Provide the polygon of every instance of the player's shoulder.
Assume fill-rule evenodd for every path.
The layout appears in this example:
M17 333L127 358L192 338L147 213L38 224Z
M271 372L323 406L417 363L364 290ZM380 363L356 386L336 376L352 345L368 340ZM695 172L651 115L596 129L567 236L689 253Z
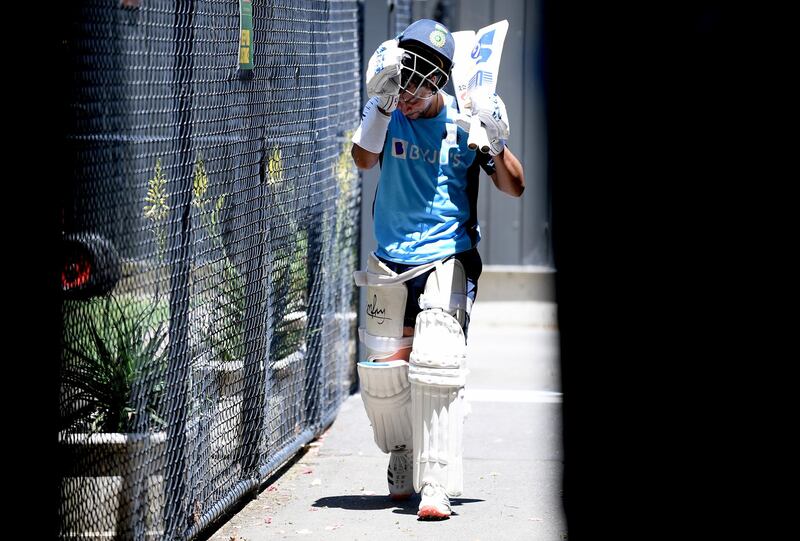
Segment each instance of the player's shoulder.
M457 101L454 96L453 96L442 90L438 92L443 96L444 102L444 106L449 109L454 109L452 110L458 111L458 106Z

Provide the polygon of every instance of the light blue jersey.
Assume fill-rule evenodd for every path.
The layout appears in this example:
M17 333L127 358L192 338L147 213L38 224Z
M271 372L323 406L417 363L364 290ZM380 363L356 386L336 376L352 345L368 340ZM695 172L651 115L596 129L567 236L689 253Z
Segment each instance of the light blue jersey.
M476 209L478 174L475 151L469 150L467 143L468 133L454 123L458 112L454 97L440 91L444 99L444 106L436 117L409 120L397 109L392 114L382 155L381 172L374 208L377 255L390 261L415 265L429 262L473 248L481 238L477 222Z

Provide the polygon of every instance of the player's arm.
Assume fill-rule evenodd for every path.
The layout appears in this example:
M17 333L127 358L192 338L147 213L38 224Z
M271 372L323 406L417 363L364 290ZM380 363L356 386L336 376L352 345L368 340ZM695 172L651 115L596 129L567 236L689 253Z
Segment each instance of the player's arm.
M397 107L399 92L399 82L404 51L397 46L397 40L386 40L376 50L369 61L366 73L366 83L369 99L364 107L360 124L352 139L353 144L351 155L358 169L371 169L377 163L385 142L386 135L392 112Z
M360 169L367 170L372 168L379 160L379 156L384 144L390 117L380 106L382 98L372 97L365 105L360 124L352 139L351 155L356 166Z
M379 162L379 154L373 153L366 150L354 143L351 150L351 155L355 164L358 169L367 170L372 168Z
M514 197L520 197L525 189L524 172L522 165L513 153L505 146L494 158L495 172L491 177L496 187L501 191Z
M484 94L473 97L472 104L472 116L479 118L485 129L489 145L489 154L494 158L495 173L491 175L494 182L498 189L514 197L520 197L524 190L524 173L521 163L506 146L510 133L509 122L505 106L501 98L495 94Z

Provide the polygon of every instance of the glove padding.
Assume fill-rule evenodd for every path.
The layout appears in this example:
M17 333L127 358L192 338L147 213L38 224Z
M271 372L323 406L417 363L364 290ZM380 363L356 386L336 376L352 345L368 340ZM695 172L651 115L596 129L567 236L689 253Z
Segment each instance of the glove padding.
M384 96L378 98L378 104L379 110L389 115L395 110L398 104L399 100L399 95L393 95L391 96Z
M384 42L376 49L369 61L366 73L366 81L367 93L369 97L391 98L399 95L400 87L400 75L402 67L402 59L405 51L397 46L398 42L395 38ZM384 111L391 112L396 106L396 99L393 104L390 100L384 100L384 104L391 109L381 106Z
M500 97L493 93L491 94L479 94L471 96L471 107L472 115L478 117L485 128L489 142L489 154L495 156L503 150L510 134L507 114L505 105Z

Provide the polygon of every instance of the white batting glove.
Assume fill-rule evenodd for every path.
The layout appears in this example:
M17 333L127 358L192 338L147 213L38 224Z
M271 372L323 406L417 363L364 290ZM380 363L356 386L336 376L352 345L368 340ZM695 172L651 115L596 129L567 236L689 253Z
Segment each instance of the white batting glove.
M399 95L394 95L392 96L385 96L379 97L378 106L379 110L385 114L390 115L396 108L398 104L399 100Z
M481 121L485 128L489 142L489 154L495 156L503 150L510 134L509 127L509 120L506 112L506 108L501 98L494 94L479 94L472 96L472 103L471 108L473 116L477 116Z
M400 86L400 75L402 67L402 59L405 51L397 46L398 40L392 39L384 42L376 49L369 61L366 72L366 79L367 93L369 97L380 97L386 99L380 107L389 114L396 106L396 99L393 104L390 98L399 96Z

